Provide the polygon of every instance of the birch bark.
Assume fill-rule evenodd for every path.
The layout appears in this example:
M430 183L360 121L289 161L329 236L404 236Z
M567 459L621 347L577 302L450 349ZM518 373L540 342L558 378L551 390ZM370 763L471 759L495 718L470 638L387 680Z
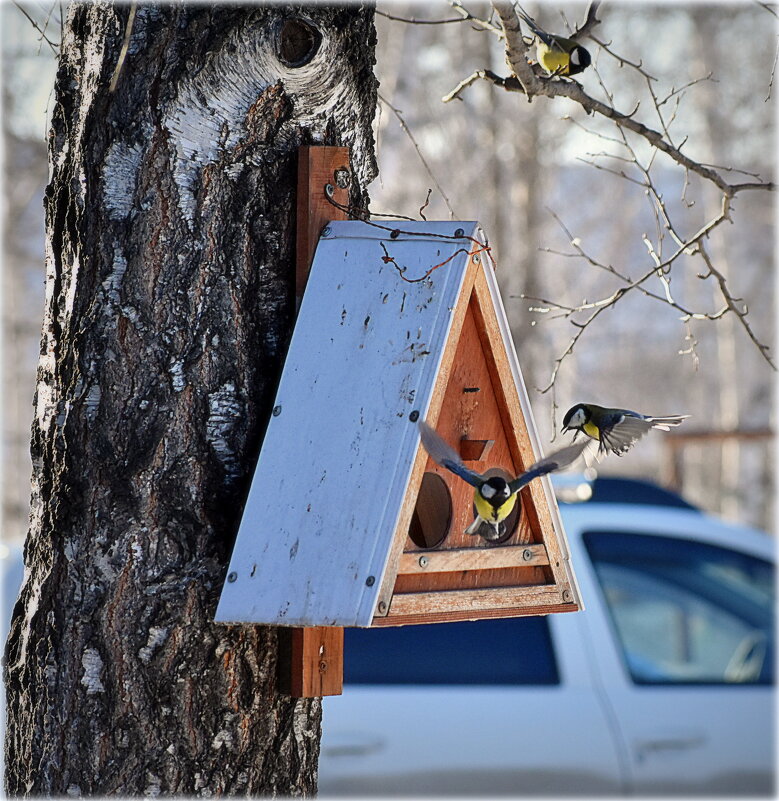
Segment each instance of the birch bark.
M373 11L359 6L223 6L71 3L60 57L49 146L51 178L46 194L47 286L32 435L33 479L26 576L7 646L7 789L10 795L309 794L315 791L321 702L281 696L276 686L277 635L273 628L216 626L211 621L291 329L293 313L296 152L301 143L350 146L353 201L367 206L366 187L376 172L371 127L375 106Z

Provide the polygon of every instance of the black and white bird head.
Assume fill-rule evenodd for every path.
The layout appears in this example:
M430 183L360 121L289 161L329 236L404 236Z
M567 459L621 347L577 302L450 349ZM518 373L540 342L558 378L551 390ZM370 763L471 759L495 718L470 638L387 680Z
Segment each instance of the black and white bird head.
M572 49L569 55L570 66L567 74L571 75L578 74L588 67L591 63L591 54L583 47L578 45Z
M591 412L585 404L578 404L569 409L564 417L562 431L575 430L581 430L586 423L591 419Z
M496 508L502 505L510 497L511 493L510 489L506 480L499 476L493 476L485 481L478 490L483 498Z

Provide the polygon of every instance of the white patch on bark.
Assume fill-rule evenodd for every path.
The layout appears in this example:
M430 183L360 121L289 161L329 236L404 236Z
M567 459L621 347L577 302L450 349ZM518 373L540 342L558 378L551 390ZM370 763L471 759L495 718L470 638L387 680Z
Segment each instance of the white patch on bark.
M148 784L144 791L144 796L149 797L158 797L161 793L161 779L151 772L147 772L146 777Z
M92 648L87 648L82 656L82 666L84 669L84 673L81 679L81 684L85 686L87 695L91 695L106 691L101 679L103 668L103 662L97 650Z
M80 787L74 784L70 784L66 790L66 794L70 797L81 797L81 791Z
M43 379L38 382L36 390L36 407L35 412L38 424L42 433L47 434L54 417L56 406L54 388ZM42 372L46 373L47 368L45 362L54 360L47 356L41 357L40 366Z
M178 359L171 362L168 372L171 377L172 387L176 392L180 392L185 388L186 384L184 373L184 369L183 360Z
M113 244L114 253L113 262L113 268L111 272L102 284L102 286L106 293L109 304L118 306L120 301L120 292L127 267L127 262L121 250L120 244L115 240Z
M235 386L232 382L227 382L215 392L209 395L209 416L206 424L207 440L228 475L235 477L240 474L239 461L234 449L230 443L230 437L237 422L244 413L244 404L238 396Z
M315 740L318 736L318 731L310 725L312 721L309 715L296 713L293 718L293 733L297 746L298 753L307 753L310 747L310 741ZM299 699L304 702L305 699Z
M158 648L164 643L168 636L169 627L151 627L149 631L149 635L145 646L139 650L138 655L141 661L145 663L150 662L152 657Z
M122 140L117 140L110 147L106 156L101 177L104 204L110 218L119 222L129 216L133 209L133 204L143 151L138 144L129 144Z
M221 730L214 737L211 745L212 749L218 750L224 746L228 748L232 747L233 738L231 733L227 730Z
M84 402L85 409L88 422L94 422L101 399L101 389L99 384L93 384L87 392Z
M354 81L344 81L338 67L343 61L337 45L324 30L320 47L313 59L302 67L290 68L280 62L275 53L275 32L272 27L248 24L235 29L226 43L193 75L179 84L176 97L162 123L169 132L175 153L173 171L179 191L179 208L191 229L195 218L197 185L202 168L217 161L221 154L234 148L246 134L246 117L251 107L268 87L280 82L293 105L294 130L307 127L314 143L323 141L328 120L342 110L357 108L361 105ZM362 150L370 146L356 140L347 142ZM284 141L284 130L278 133L277 141Z

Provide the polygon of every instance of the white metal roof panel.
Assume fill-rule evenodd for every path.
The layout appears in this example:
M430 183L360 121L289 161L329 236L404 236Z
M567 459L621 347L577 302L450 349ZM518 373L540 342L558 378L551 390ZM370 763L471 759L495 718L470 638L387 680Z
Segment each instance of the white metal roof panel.
M365 222L332 222L318 245L275 402L281 411L269 422L215 620L303 626L325 625L370 626L396 524L419 443L418 428L408 417L413 410L425 417L464 277L470 241L434 237L451 236L460 227L466 236L481 238L476 222L402 222L398 238ZM403 281L394 264L384 261L383 245L409 278L417 278L452 255L452 259L418 284Z

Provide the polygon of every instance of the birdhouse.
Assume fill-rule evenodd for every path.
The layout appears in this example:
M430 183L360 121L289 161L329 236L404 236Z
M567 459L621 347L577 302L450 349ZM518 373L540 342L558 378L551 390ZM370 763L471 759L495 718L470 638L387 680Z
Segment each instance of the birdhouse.
M424 419L459 452L467 466L481 473L492 470L515 477L543 455L505 316L485 235L476 222L404 222L395 230L357 221L330 222L319 240L216 615L217 622L243 622L302 627L382 626L574 611L581 605L564 533L547 476L525 486L498 542L463 533L473 518L473 488L432 461L421 446L417 420Z

